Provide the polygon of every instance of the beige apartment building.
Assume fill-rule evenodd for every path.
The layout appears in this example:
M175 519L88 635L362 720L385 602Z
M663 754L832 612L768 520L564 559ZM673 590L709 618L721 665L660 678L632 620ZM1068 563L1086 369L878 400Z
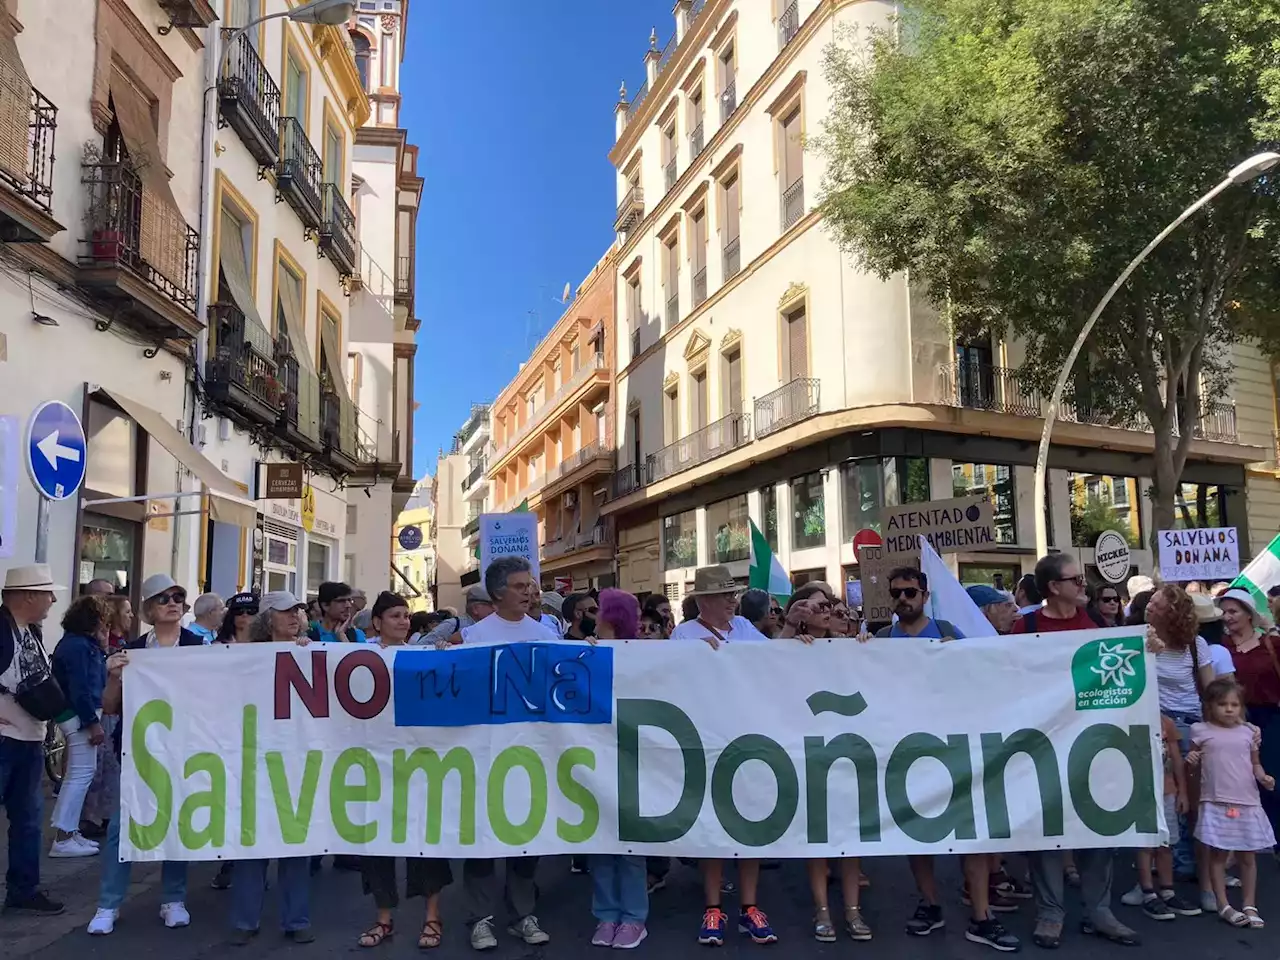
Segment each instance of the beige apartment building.
M602 512L615 464L611 401L615 356L614 303L616 276L615 251L610 249L580 285L572 302L492 406L492 448L487 467L494 512L508 512L524 504L539 516L540 568L544 586L551 589L557 578L568 578L576 589L614 584L614 539Z
M822 71L825 46L888 24L898 4L844 0L680 0L671 41L644 54L644 82L623 94L616 111L617 141L609 157L617 170L617 376L613 396L619 465L600 513L616 525L619 586L681 597L701 564L724 563L745 580L749 553L748 519L755 521L797 583L820 577L836 584L857 576L851 537L875 525L882 506L980 493L995 501L997 547L953 556L963 580L1010 583L1034 564L1033 469L1043 400L1021 389L1013 374L1022 359L1018 343L963 343L901 275L883 281L858 269L829 236L815 207L825 163L806 143L823 128L831 91ZM1275 401L1267 362L1241 348L1235 397L1211 397L1196 424L1180 500L1185 523L1239 525L1255 548L1271 536L1280 517L1273 439ZM1091 565L1093 536L1107 525L1131 531L1134 566L1149 572L1151 431L1105 421L1082 404L1068 404L1056 427L1050 457L1050 544ZM515 500L531 476L519 461L502 487Z

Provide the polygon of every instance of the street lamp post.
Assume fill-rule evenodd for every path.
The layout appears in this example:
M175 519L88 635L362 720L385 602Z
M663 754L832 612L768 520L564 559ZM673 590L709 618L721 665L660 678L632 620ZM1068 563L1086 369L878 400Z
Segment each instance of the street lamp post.
M1044 424L1038 450L1035 473L1034 507L1037 557L1048 553L1048 533L1045 513L1047 461L1052 433L1063 394L1075 362L1101 313L1130 276L1152 251L1184 222L1221 193L1233 186L1248 182L1280 163L1280 153L1264 152L1252 157L1232 169L1222 181L1187 208L1149 243L1128 265L1107 291L1086 321L1067 356L1057 379L1044 416Z
M219 78L225 73L229 55L236 42L249 30L269 20L286 18L294 22L320 24L335 26L347 23L353 14L355 6L354 0L313 0L295 8L264 15L253 19L232 31L228 36L224 45Z

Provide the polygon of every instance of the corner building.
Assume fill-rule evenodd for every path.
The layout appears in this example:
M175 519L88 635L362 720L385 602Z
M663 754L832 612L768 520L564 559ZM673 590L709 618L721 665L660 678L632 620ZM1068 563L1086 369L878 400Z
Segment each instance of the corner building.
M896 5L872 0L682 0L675 5L675 32L664 48L652 37L640 86L624 91L616 110L617 141L609 156L617 171L617 371L614 402L618 462L601 513L616 525L619 585L628 590L682 598L697 566L724 562L744 583L749 565L749 518L756 522L797 584L819 577L837 585L858 577L851 537L876 523L882 506L983 494L995 504L997 544L989 551L951 554L963 582L1011 583L1034 565L1033 473L1044 400L1017 384L1022 348L1015 340L962 341L902 274L883 281L859 269L831 238L814 207L826 164L805 142L822 131L831 94L822 65L824 47L890 24ZM1113 527L1130 535L1134 569L1151 571L1149 481L1153 436L1144 424L1111 424L1083 405L1067 405L1055 428L1050 460L1049 526L1051 546L1073 554L1095 578L1092 543L1099 531ZM1197 422L1180 498L1187 526L1238 525L1249 544L1245 469L1271 454L1258 431L1239 437L1234 398L1212 397ZM1236 392L1252 394L1256 387L1242 381ZM1269 391L1255 403L1275 405Z

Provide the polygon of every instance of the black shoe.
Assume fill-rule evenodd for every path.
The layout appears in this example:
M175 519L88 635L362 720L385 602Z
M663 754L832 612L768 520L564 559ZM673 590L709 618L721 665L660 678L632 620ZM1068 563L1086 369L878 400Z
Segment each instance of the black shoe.
M988 908L991 913L1014 913L1018 911L1020 906L1019 901L998 891L994 886L989 889L988 902ZM972 902L967 885L962 888L961 899L964 906L972 906Z
M1160 896L1166 906L1175 914L1188 917L1201 915L1204 911L1198 904L1186 900L1177 895L1173 890L1162 890Z
M231 932L230 943L235 946L246 946L256 937L259 931L256 929L244 930L246 929L236 929Z
M918 936L926 936L935 931L945 927L945 922L942 915L942 909L940 905L931 905L921 901L912 917L906 922L906 932L911 935Z
M997 920L992 919L971 922L964 936L971 942L983 944L1002 952L1016 952L1020 950L1021 944L1018 938L1007 932Z
M44 892L39 891L21 900L6 901L4 908L6 912L51 916L63 913L65 908L62 902L50 900Z
M1141 908L1144 914L1149 918L1156 921L1173 921L1177 916L1166 902L1153 891L1145 895Z
M107 824L97 824L90 821L84 821L79 829L82 836L88 839L100 840L105 838L107 833Z
M296 944L308 944L314 942L315 936L310 926L306 926L295 930L285 932L285 937Z

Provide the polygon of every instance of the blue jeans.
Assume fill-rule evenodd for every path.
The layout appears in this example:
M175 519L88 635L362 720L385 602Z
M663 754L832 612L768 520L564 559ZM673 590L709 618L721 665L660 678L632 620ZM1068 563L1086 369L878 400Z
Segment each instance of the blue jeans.
M119 861L121 814L118 808L112 816L104 844L99 855L102 862L102 871L98 905L99 909L119 910L125 899L130 883L132 863ZM188 867L186 862L165 861L162 865L162 885L161 904L183 902L186 894Z
M1171 849L1175 874L1193 876L1197 874L1197 867L1194 851L1193 833L1186 815L1181 813L1178 818L1180 839ZM1194 723L1200 722L1202 718L1199 714L1161 711L1174 722L1180 736L1180 747L1184 759L1191 749L1190 734L1190 726Z
M259 929L263 906L269 860L241 860L234 864L232 873L231 922L234 929L248 931ZM277 859L277 885L279 893L281 929L288 933L309 927L310 857L295 857Z
M645 924L648 912L647 873L645 857L641 856L609 855L590 855L590 870L593 887L592 910L598 922Z
M8 841L9 861L6 876L7 891L5 900L6 904L18 904L35 895L39 884L41 847L43 841L42 826L42 804L43 749L41 741L26 741L0 736L0 804L4 807L8 821Z

